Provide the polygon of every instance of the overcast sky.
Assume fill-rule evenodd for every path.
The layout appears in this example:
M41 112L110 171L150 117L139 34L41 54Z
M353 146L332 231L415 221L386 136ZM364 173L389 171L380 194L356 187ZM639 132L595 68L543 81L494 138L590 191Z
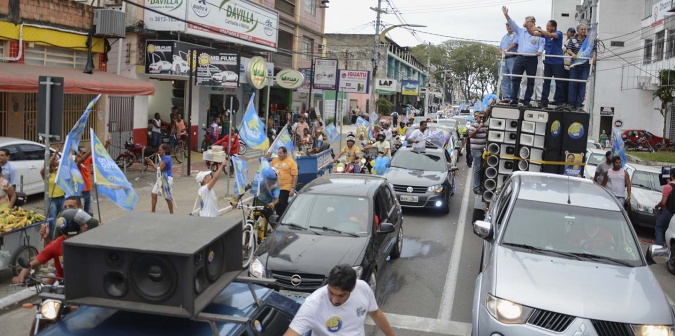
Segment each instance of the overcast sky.
M522 24L526 16L531 15L535 16L537 23L543 27L546 21L550 19L551 13L551 0L386 0L382 0L382 8L388 8L389 14L383 14L381 20L387 25L401 24L399 20L392 12L392 4L398 9L399 15L409 24L425 24L427 28L414 28L421 31L416 33L419 40L407 30L402 28L394 28L388 36L401 46L415 46L421 42L437 44L450 38L421 33L422 31L449 36L488 41L499 41L506 32L504 24L505 20L500 7L506 5L509 9L509 14L518 24ZM365 34L375 34L374 24L377 13L368 7L377 7L377 0L330 0L329 7L326 11L326 33Z

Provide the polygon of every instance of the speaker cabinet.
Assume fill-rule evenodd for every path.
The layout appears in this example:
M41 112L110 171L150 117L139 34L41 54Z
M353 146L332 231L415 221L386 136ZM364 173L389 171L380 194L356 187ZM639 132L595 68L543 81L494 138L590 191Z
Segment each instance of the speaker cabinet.
M66 299L70 304L98 306L184 317L193 317L208 305L242 270L241 220L225 220L221 218L213 218L141 213L124 217L67 240L64 244L65 271L68 275L68 286L66 290Z
M505 125L505 131L513 132L517 132L519 128L519 121L517 120L506 120Z
M515 107L509 107L501 106L499 107L493 107L493 109L491 115L493 118L508 119L519 119L521 114L519 108Z
M505 126L505 121L504 119L494 118L490 118L489 125L489 129L492 130L504 130Z
M536 123L529 121L523 121L521 127L521 131L527 133L534 133L535 131L535 125Z
M511 144L516 144L517 140L517 132L513 131L515 132L504 132L504 143Z
M488 139L487 137L488 142L493 142L500 143L504 142L504 132L500 131L489 131L488 134Z
M516 154L515 151L515 146L507 145L503 145L505 146L501 146L500 150L500 154L501 156L510 155L514 156Z

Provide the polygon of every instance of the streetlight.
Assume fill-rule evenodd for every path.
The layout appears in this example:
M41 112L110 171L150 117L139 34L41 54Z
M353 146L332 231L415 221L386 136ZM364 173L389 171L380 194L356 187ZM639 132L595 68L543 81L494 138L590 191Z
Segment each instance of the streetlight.
M375 92L377 68L378 68L377 64L380 58L378 46L377 35L376 36L374 51L375 56L373 59L374 64L373 71L373 85L371 91L371 96L372 110L374 113L376 107L375 100ZM401 24L390 26L383 30L379 35L379 43L387 45L386 34L390 31L396 28L401 27L428 27L424 25L414 24ZM378 19L379 21L379 14Z

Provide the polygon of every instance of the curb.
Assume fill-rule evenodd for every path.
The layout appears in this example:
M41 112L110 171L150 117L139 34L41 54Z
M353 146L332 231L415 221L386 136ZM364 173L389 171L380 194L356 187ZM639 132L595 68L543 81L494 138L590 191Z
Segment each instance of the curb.
M29 288L25 288L25 289L2 298L0 298L0 309L4 309L10 306L27 299L33 296L37 295L35 291Z
M663 162L649 161L643 160L635 156L626 153L627 161L632 163L650 166L670 166L675 164Z

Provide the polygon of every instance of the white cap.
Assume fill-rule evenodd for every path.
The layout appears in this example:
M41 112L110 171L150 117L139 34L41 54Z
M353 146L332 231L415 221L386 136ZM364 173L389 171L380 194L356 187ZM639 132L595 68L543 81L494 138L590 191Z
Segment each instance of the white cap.
M196 176L196 179L197 183L201 184L206 176L210 175L213 172L209 170L207 171L203 171L199 172Z

